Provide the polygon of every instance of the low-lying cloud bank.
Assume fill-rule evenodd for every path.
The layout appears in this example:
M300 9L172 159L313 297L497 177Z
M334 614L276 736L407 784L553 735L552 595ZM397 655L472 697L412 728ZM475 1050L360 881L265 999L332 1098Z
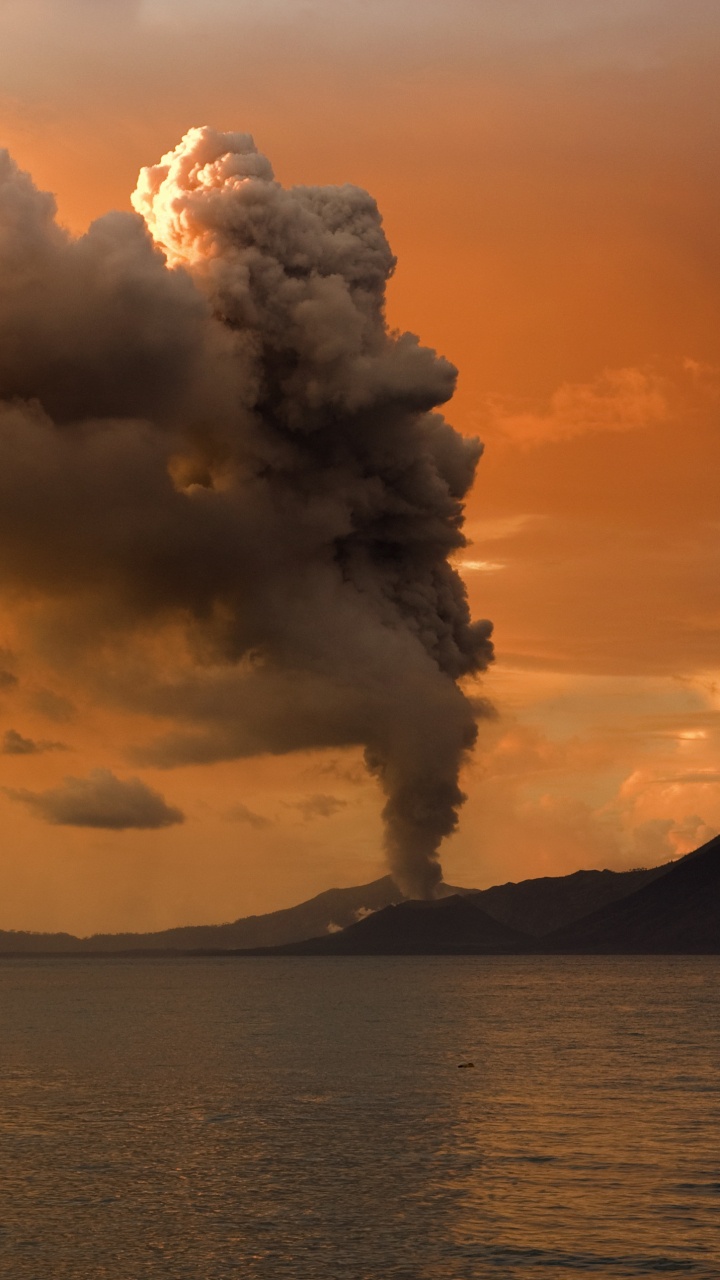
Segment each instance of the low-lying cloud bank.
M67 750L66 744L56 741L43 739L35 740L24 736L11 727L4 733L0 749L4 755L34 755L50 751Z

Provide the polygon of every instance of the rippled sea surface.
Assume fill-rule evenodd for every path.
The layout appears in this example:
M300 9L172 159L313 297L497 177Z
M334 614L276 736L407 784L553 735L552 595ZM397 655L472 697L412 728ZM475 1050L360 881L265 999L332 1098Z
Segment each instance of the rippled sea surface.
M437 958L0 960L0 1275L8 1280L132 1280L190 1277L194 1280L442 1280L665 1276L720 1278L720 958Z

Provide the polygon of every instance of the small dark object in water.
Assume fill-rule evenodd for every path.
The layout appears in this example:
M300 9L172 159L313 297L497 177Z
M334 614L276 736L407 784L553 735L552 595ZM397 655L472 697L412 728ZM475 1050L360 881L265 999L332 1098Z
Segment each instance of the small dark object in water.
M474 1068L474 1062L464 1062L459 1064L458 1065L458 1069Z

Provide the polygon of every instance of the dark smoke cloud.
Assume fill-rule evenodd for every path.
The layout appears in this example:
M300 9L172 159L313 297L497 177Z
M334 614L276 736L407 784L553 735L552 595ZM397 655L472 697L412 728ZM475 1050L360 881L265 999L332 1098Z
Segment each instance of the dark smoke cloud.
M139 638L135 655L102 674L102 692L138 709L176 719L179 729L135 752L137 761L167 766L305 749L361 745L386 795L386 843L391 870L406 893L429 896L440 878L437 846L458 822L458 770L475 737L475 714L457 681L484 669L491 657L490 623L471 621L464 586L448 558L463 545L463 505L482 447L462 438L435 411L454 391L455 369L412 336L387 331L383 292L394 265L374 200L355 186L282 189L248 136L196 129L157 166L143 171L133 201L138 214L102 217L81 240L71 240L54 222L54 206L6 156L0 158L0 518L0 586L17 594L42 594L56 657L68 662L99 636L148 636L153 629L183 626L188 659L175 665L145 658Z
M48 740L35 740L25 737L13 728L6 730L2 740L2 753L10 755L26 755L37 754L49 751L68 750L65 743Z
M139 829L157 829L183 822L185 817L178 808L168 806L160 793L150 788L138 778L122 780L106 769L95 769L85 778L67 777L61 786L40 792L23 789L3 789L7 797L25 804L36 816L51 824L114 830Z

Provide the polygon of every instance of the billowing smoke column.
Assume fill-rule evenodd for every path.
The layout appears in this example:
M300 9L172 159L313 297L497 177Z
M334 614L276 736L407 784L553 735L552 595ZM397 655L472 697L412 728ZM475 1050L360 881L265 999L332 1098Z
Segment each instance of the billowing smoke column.
M361 744L387 798L384 813L389 868L403 891L430 897L441 876L437 848L458 822L460 764L475 738L474 711L456 682L488 665L490 623L471 623L463 582L447 558L462 546L462 501L471 484L482 446L462 438L433 410L452 395L456 371L410 335L387 331L383 294L394 264L372 197L352 186L282 188L248 135L192 129L175 150L140 175L132 215L109 214L75 242L54 223L52 201L0 157L0 418L0 538L10 551L0 569L3 583L71 603L75 621L86 609L126 632L182 622L193 658L177 678L136 671L121 696L148 711L175 717L181 727L137 755L162 766L300 749Z

